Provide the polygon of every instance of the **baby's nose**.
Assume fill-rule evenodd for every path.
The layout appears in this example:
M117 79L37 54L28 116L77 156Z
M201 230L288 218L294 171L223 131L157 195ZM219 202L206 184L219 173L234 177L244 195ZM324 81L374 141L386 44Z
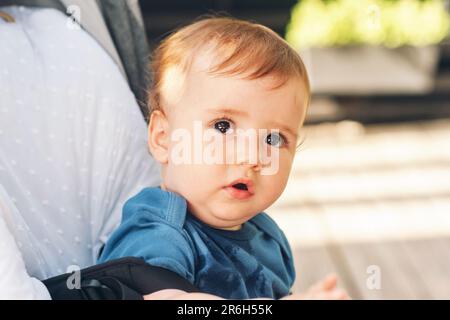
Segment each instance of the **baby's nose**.
M237 145L235 156L237 166L238 165L243 165L252 167L255 166L259 166L260 164L260 160L258 144L253 144L248 145L247 143L243 143Z

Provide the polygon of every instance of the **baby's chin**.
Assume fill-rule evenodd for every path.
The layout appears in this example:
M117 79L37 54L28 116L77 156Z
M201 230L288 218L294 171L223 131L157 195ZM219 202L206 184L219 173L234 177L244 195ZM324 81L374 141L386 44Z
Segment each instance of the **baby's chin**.
M237 211L232 212L225 210L227 208L223 208L223 209L211 212L205 215L196 215L197 218L206 224L212 227L220 229L239 229L239 226L246 222L255 216L259 212L235 212Z

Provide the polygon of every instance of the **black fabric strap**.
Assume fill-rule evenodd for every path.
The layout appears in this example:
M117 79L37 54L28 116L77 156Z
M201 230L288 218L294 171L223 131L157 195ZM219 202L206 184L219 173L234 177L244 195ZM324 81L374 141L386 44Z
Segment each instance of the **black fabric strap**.
M148 265L141 259L131 257L108 261L108 262L83 269L80 272L81 283L80 288L70 289L67 284L68 278L74 275L69 273L57 276L43 281L50 293L52 299L59 300L100 300L107 299L130 300L139 300L143 298L141 296L165 289L179 289L188 292L198 292L197 288L177 274L165 269Z
M142 300L144 297L135 290L130 288L117 279L113 277L104 277L97 279L89 279L82 282L79 292L82 300Z

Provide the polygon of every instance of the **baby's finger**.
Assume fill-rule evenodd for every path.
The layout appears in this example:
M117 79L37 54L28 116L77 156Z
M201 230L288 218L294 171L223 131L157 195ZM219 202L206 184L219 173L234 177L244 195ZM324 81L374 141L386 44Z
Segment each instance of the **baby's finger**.
M337 283L337 276L334 274L329 274L322 280L318 282L311 287L310 292L328 291L333 289L336 287Z
M328 300L350 300L350 298L346 292L340 289L336 289L331 291L322 292L322 295Z

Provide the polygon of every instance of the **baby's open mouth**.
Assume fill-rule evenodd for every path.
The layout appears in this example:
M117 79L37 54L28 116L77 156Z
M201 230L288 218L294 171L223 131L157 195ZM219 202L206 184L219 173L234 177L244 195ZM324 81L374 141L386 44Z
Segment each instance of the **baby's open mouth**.
M240 200L247 199L253 196L254 192L253 183L250 179L243 178L241 179L235 180L235 181L226 187L225 186L225 190L234 198Z
M248 190L248 188L246 184L242 183L238 183L236 184L235 184L231 187L241 190Z

